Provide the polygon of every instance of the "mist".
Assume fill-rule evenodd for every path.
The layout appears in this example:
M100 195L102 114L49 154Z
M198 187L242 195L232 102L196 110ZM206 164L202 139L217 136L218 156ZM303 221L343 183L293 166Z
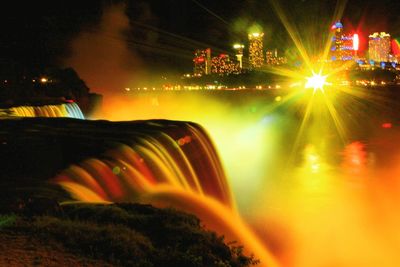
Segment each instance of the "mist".
M142 62L137 54L130 48L125 35L130 31L130 26L129 19L125 13L125 4L116 4L104 8L102 17L98 25L94 27L85 27L81 32L70 44L72 55L65 60L64 65L75 69L79 75L86 83L92 92L103 94L105 97L120 93L124 88L129 87L138 83L139 78L143 78L145 74L142 66Z

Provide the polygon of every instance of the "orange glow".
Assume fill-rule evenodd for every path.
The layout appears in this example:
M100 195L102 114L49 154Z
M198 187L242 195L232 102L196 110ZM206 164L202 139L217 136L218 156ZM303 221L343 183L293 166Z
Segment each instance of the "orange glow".
M400 241L400 218L396 211L400 201L400 189L399 174L400 150L394 145L400 142L395 128L389 131L382 131L380 122L374 125L378 131L394 135L386 140L353 141L342 141L341 136L346 137L346 126L355 127L352 121L343 120L343 114L351 113L354 117L360 116L357 106L348 105L353 109L348 110L342 106L342 102L325 103L325 97L331 90L323 94L309 94L312 100L307 102L307 117L300 131L294 120L289 120L292 109L285 110L285 116L275 108L288 103L288 96L280 93L281 101L275 101L278 95L269 95L269 101L246 102L243 106L226 106L226 97L219 99L198 94L194 97L189 93L154 92L121 98L109 99L103 109L104 117L116 120L133 120L159 118L200 122L213 138L213 142L199 125L190 123L176 129L174 134L163 129L150 133L144 133L118 146L95 159L89 159L67 169L56 180L75 198L83 201L98 202L131 201L154 204L160 207L171 206L193 213L200 217L208 228L213 229L226 236L227 240L237 240L265 266L299 267L342 266L391 267L399 264L398 252ZM297 131L302 132L293 150L291 145L297 136ZM294 136L287 138L289 132L296 132ZM343 134L339 135L337 129L340 125ZM233 92L240 97L244 92ZM331 114L335 114L337 121L332 119ZM206 113L203 104L208 104ZM156 97L158 105L153 104Z
M349 85L345 88L328 83L337 90L323 90L327 77L333 78L354 64L352 60L333 70L329 69L327 62L331 40L330 35L322 54L312 50L322 60L315 69L313 58L306 49L311 45L302 42L300 32L290 22L291 17L285 15L277 0L271 1L293 40L307 68L304 73L282 68L272 68L272 72L296 79L291 87L303 87L305 73L317 69L320 73L308 78L306 87L313 89L315 94L302 92L287 95L271 93L267 98L235 106L228 101L210 97L205 93L188 95L183 92L150 92L145 86L142 94L108 97L101 113L96 114L95 119L130 120L164 119L195 122L177 128L178 133L172 134L164 129L132 135L126 143L117 145L97 158L88 159L65 170L55 180L76 199L91 202L129 201L153 204L160 207L171 206L193 213L200 217L207 227L225 235L228 241L235 240L244 245L246 251L262 261L260 266L309 267L331 266L400 267L400 216L398 210L400 203L400 149L395 145L400 143L396 129L385 130L393 127L392 123L373 122L375 129L361 133L373 135L373 130L395 135L387 139L355 140L348 133L352 130L363 131L357 123L369 120L372 114L363 113L374 99L371 91ZM338 21L344 11L344 1L338 1L333 20ZM353 47L356 52L359 48L359 37L356 33L353 37ZM97 61L87 60L87 71L91 72ZM335 101L335 94L327 91L339 91L341 99ZM104 64L104 70L114 69L115 64ZM91 81L101 81L91 76ZM302 98L301 104L293 103ZM120 72L128 76L132 73ZM234 95L240 99L244 95ZM261 37L256 34L250 38ZM210 133L212 142L206 132Z
M229 186L215 150L209 138L199 126L192 124L184 124L175 130L186 135L177 141L171 137L177 133L169 134L167 130L156 132L142 133L135 144L131 146L123 145L106 153L106 157L102 159L88 159L77 165L73 165L56 177L54 181L64 187L72 196L78 200L89 202L134 202L149 203L161 207L172 206L195 214L200 217L207 227L217 231L225 236L227 241L238 241L245 246L247 252L256 254L261 261L261 266L269 267L280 266L275 258L264 244L242 220L237 211Z

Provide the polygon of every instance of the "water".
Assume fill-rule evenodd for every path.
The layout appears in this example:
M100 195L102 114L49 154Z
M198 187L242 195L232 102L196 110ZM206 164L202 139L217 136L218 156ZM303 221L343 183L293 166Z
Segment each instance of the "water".
M54 105L30 106L20 106L12 107L4 109L0 109L0 114L4 114L7 117L11 116L14 117L66 117L71 118L84 119L84 116L78 105L74 102L72 103L66 103Z
M73 198L87 202L101 203L116 202L134 202L149 203L161 207L175 207L197 215L209 228L224 234L228 241L238 241L242 244L246 244L246 248L272 266L276 265L274 258L247 225L240 218L219 158L211 141L202 128L196 124L190 123L176 123L165 121L150 121L142 123L140 129L131 129L127 127L123 129L125 141L103 155L95 158L90 158L76 165L71 166L56 177L53 181L66 189Z
M208 136L201 130L197 135L192 132L171 139L161 134L154 136L143 135L130 144L110 151L106 159L91 159L66 171L63 185L83 201L89 195L98 201L118 201L129 195L132 201L148 196L151 203L172 205L194 212L213 228L239 240L267 266L399 266L397 252L400 247L399 215L396 208L399 203L399 142L397 91L387 88L360 88L351 93L342 92L323 95L292 94L291 90L199 92L147 92L108 99L101 113L96 117L114 120L162 119L193 121L202 125L212 138L221 160L221 166L215 163L216 153L194 147L178 153L174 148L174 144L181 148ZM207 158L210 162L204 166L191 170L198 160ZM111 181L120 181L120 188L131 188L131 194L122 193ZM221 178L219 169L225 169L227 180ZM69 177L74 177L75 184L68 184ZM212 143L207 140L205 147L212 147Z

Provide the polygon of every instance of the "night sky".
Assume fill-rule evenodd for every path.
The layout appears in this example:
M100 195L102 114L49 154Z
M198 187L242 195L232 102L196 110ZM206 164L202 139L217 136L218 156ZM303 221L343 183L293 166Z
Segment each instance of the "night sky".
M125 3L123 16L128 17L129 27L124 28L120 35L110 34L108 38L124 42L129 50L141 62L140 66L149 69L173 69L183 72L191 72L192 58L193 51L197 48L211 47L215 53L227 52L232 53L231 44L240 41L246 43L247 30L255 25L262 27L265 34L265 48L279 48L280 53L290 53L294 46L269 1L251 0L238 1L218 0L157 0L101 1L86 0L82 1L14 1L12 6L1 6L0 21L0 28L1 63L4 69L21 68L28 68L46 65L64 65L73 54L71 44L82 32L97 33L105 11L111 6ZM360 33L364 38L370 33L376 31L388 31L395 37L400 37L400 0L348 0L342 21L347 31ZM316 49L324 43L333 17L336 1L330 0L280 0L285 13L296 26L300 36L309 50ZM361 49L366 49L364 41Z

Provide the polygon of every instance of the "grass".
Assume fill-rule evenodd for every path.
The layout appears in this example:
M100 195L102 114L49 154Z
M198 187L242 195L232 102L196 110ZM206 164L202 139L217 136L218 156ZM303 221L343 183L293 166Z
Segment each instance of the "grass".
M97 205L87 204L70 204L64 206L54 214L44 214L34 215L30 212L26 215L5 214L0 216L0 229L22 233L46 241L59 243L69 251L77 255L87 256L94 259L100 259L117 266L150 267L154 266L229 267L254 266L257 262L254 258L243 255L242 248L228 245L224 243L224 238L213 232L205 230L198 218L192 215L171 209L158 209L148 205L130 204Z

